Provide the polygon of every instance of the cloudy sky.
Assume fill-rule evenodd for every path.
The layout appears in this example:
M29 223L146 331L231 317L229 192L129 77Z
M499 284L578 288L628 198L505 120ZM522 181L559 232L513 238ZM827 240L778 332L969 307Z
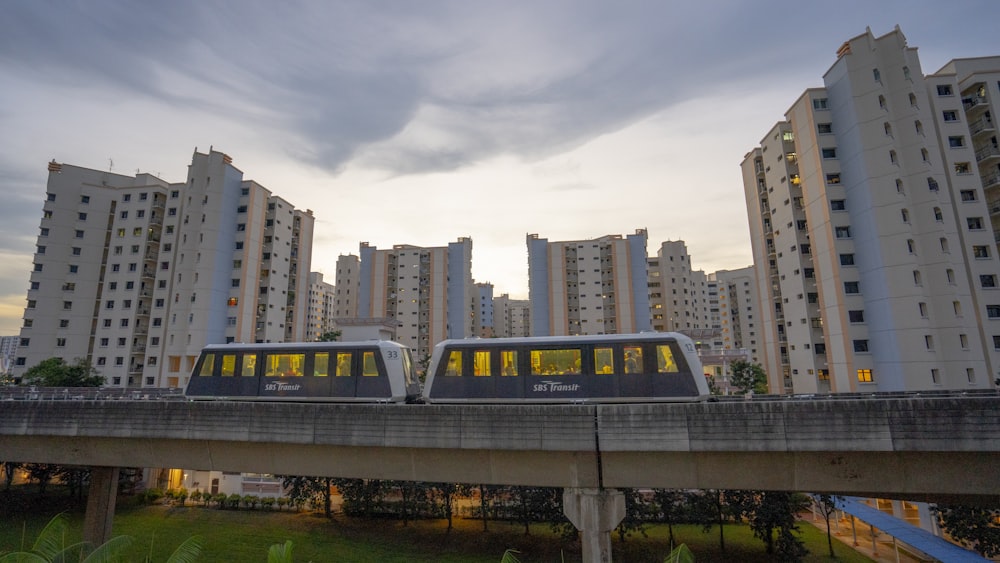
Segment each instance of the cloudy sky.
M650 255L666 240L686 240L695 268L711 271L749 266L751 260L739 163L806 87L819 86L841 43L870 27L879 36L900 25L911 46L918 46L925 74L935 71L951 58L1000 55L1000 3L995 0L843 0L839 2L715 1L518 1L259 1L173 0L166 2L7 0L0 14L0 261L0 334L18 333L50 160L121 173L150 172L172 182L183 181L193 150L227 152L244 174L317 217L312 265L332 283L337 255L357 252L361 240L384 249L400 243L439 247L466 235L474 240L473 275L514 297L527 298L526 233L551 240L576 240L648 229Z

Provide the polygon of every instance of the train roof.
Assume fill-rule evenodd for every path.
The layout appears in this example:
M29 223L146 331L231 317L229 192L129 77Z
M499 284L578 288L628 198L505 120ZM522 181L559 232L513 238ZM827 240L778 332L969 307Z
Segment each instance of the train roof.
M295 342L273 343L245 343L211 344L205 346L203 350L211 351L270 350L313 349L322 348L336 348L340 349L366 347L390 346L395 347L405 347L405 345L389 340L367 340L365 341L355 341L341 342L337 341L325 342Z
M672 340L688 341L691 339L684 334L673 332L651 332L619 334L523 337L449 339L439 342L435 347L452 346L486 346L550 344L567 344L605 342L640 342Z

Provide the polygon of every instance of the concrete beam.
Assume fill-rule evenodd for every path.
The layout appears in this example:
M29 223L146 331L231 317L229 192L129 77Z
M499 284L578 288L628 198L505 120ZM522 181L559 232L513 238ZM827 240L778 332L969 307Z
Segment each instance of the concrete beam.
M582 559L583 563L610 563L612 559L611 533L625 517L626 507L623 492L616 490L586 488L566 488L563 494L564 513L570 521L581 532Z

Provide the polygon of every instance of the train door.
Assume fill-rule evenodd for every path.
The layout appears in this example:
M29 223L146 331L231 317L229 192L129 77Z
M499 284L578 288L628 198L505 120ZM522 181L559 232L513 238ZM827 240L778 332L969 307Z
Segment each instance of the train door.
M584 348L588 353L590 363L587 371L588 375L589 396L596 398L610 398L618 396L618 389L617 380L621 375L621 361L616 363L615 358L621 356L620 352L610 345L596 345L592 348Z
M516 349L492 349L494 356L493 360L494 366L493 396L500 399L518 399L524 397L525 374L521 373L522 365L520 361L521 351Z
M356 374L360 371L355 368L356 357L360 354L355 350L337 350L330 353L331 371L331 382L330 393L331 397L336 398L352 399L356 396L358 375Z
M653 391L650 376L651 371L655 374L655 369L651 370L649 364L655 360L642 344L625 344L621 346L622 354L622 365L619 377L618 376L620 396L632 398L647 397L651 396Z
M391 391L385 365L378 348L358 351L355 360L358 364L360 376L356 378L356 387L355 396L360 399L387 399L391 397ZM397 349L386 352L392 354L399 354Z

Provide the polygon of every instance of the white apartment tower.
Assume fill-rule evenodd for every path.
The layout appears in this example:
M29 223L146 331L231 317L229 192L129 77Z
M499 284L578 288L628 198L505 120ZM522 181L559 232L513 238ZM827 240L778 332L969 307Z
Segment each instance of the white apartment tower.
M824 78L825 88L808 89L742 163L761 313L758 333L765 344L761 351L772 392L794 393L989 388L996 373L995 335L1000 333L1000 303L994 284L1000 268L981 181L972 169L977 159L969 134L945 124L945 111L960 110L955 77L923 77L916 52L898 29L876 39L869 31L846 42Z
M661 332L672 331L682 332L717 328L719 321L717 309L713 314L711 301L714 290L704 271L692 269L691 258L683 241L668 241L662 243L657 252L657 257L648 259L649 273L649 287L653 329Z
M337 291L353 289L357 296L357 318L388 318L397 320L396 339L416 352L418 359L427 356L438 342L448 338L463 338L473 336L476 307L476 292L471 273L472 239L463 237L445 247L420 247L408 245L395 245L392 249L380 250L363 242L360 246L358 284L355 289L337 279Z
M491 283L485 282L481 283L475 283L475 310L473 334L481 338L490 338L495 336L495 330L494 299L493 295L494 287Z
M609 235L591 240L552 242L532 234L527 236L529 271L529 299L531 303L531 336L632 333L651 329L647 263L647 232L640 228L633 236Z
M313 219L311 211L300 212L253 181L245 181L226 154L212 151L193 155L187 181L173 185L146 173L132 177L52 162L20 339L21 349L15 361L17 374L52 355L71 362L78 358L90 360L112 386L182 387L203 345L215 343L294 340L304 336L308 293L308 272L310 264Z
M759 324L756 281L753 266L736 270L722 270L709 275L714 279L718 289L718 296L717 300L720 319L722 350L747 350L751 362L759 363L758 353L760 340L758 336Z
M348 319L358 317L358 293L360 285L360 258L355 255L340 255L337 260L335 284L334 317Z
M497 337L525 337L530 336L530 301L511 299L508 294L503 294L493 299L494 334Z
M335 331L334 314L335 286L325 282L323 274L318 272L310 272L309 297L306 341L318 341L325 333Z

